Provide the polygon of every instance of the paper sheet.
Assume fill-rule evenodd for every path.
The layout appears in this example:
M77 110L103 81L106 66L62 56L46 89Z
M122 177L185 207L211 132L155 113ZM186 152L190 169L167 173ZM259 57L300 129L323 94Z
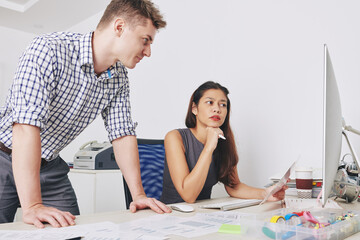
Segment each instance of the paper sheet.
M277 182L273 189L268 193L264 199L260 204L260 205L267 201L270 196L271 196L280 190L287 182L290 177L291 173L291 171L292 173L296 164L297 160L290 166L290 167L286 172L282 178L281 178L279 182Z
M77 237L84 237L81 239L88 240L130 240L134 239L139 240L159 240L166 239L165 237L153 236L148 236L145 234L141 234L128 231L120 231L118 225L114 223L110 222L99 222L101 223L76 225L74 226L59 228L46 227L45 229L26 231L2 230L0 232L0 239L9 240L26 240L30 239L35 240L62 240Z
M189 238L196 237L208 234L217 232L222 224L237 224L240 217L239 213L223 212L216 212L214 213L197 213L196 215L188 217L180 217L165 215L159 215L153 216L119 224L120 231L130 231L134 233L141 234L147 234L147 236L160 236L164 237L168 235L176 235L185 237Z
M60 240L81 236L85 240L157 240L168 239L168 235L175 235L190 238L218 232L218 231L223 224L238 225L243 220L255 220L254 214L241 213L237 212L228 212L219 211L208 213L197 213L196 215L180 217L166 214L160 215L155 215L128 222L117 224L110 222L103 222L92 224L85 224L61 228L57 228L47 227L44 229L25 231L14 231L8 230L0 231L0 239L9 240L23 240L27 239L38 240ZM246 232L246 227L241 227L241 234Z
M26 231L6 230L0 230L0 239L5 240L26 240L30 239L35 240L45 240L43 239L52 240L61 240L75 237L82 236L77 234L69 233L44 233L36 232L37 230L30 231Z

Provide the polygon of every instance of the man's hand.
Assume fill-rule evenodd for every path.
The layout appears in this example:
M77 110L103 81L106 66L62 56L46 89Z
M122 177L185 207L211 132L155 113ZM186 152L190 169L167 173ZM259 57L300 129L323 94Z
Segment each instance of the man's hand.
M41 204L37 204L37 205L30 207L29 209L23 210L23 221L28 224L32 224L36 226L38 228L44 228L44 222L48 223L52 226L57 228L60 227L64 227L72 225L75 225L75 216L73 215L69 212L64 212L52 207L47 207Z
M172 211L166 205L159 201L155 199L151 198L147 198L144 191L141 180L140 171L140 165L138 151L137 140L135 136L126 136L113 140L112 144L113 146L116 161L123 174L126 181L130 189L133 200L129 207L131 212L135 212L138 210L146 208L150 208L157 213L169 213Z
M135 212L138 210L146 208L150 208L151 209L157 213L161 214L164 213L170 213L171 211L172 210L163 203L153 198L147 198L146 196L142 196L140 197L139 197L131 203L129 208L131 212Z

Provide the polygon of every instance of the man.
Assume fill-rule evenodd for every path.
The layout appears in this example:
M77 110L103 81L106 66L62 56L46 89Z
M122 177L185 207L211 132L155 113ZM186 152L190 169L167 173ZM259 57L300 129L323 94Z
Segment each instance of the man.
M157 30L167 25L157 8L148 0L112 0L94 32L84 35L72 33L53 33L35 38L21 57L5 107L0 110L0 222L11 222L20 202L23 212L23 221L40 228L44 227L43 222L49 223L55 227L74 225L75 216L79 211L75 194L67 176L69 169L64 161L59 156L59 152L67 145L89 124L101 113L113 147L116 160L129 186L133 199L129 209L133 212L148 207L159 213L172 211L158 200L147 198L142 187L135 131L136 126L131 119L129 97L129 85L126 68L133 69L144 56L151 57L151 46Z

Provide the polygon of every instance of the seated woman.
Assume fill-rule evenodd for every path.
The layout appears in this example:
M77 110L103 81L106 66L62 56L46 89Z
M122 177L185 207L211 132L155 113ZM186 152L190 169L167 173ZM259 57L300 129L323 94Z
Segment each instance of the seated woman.
M264 199L267 193L271 191L272 187L264 189L251 187L243 183L239 179L237 169L238 157L233 134L229 123L230 113L230 101L228 97L228 90L219 84L214 82L208 81L201 85L193 94L190 101L186 118L186 124L187 128L170 131L165 138L165 151L166 155L164 168L163 189L162 195L160 200L167 204L181 202L193 203L197 200L210 199L212 188L218 181L223 183L228 194L232 197L247 199ZM280 191L269 197L268 201L277 201L284 198L286 185Z

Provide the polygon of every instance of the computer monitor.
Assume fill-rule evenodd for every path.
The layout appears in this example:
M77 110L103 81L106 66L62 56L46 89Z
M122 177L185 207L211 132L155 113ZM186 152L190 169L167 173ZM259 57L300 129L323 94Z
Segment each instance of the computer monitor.
M323 177L322 200L322 206L324 207L331 192L334 185L334 182L339 164L342 142L342 113L339 93L333 68L329 53L326 45L324 45L324 81L323 104L323 152L322 156L323 164Z

